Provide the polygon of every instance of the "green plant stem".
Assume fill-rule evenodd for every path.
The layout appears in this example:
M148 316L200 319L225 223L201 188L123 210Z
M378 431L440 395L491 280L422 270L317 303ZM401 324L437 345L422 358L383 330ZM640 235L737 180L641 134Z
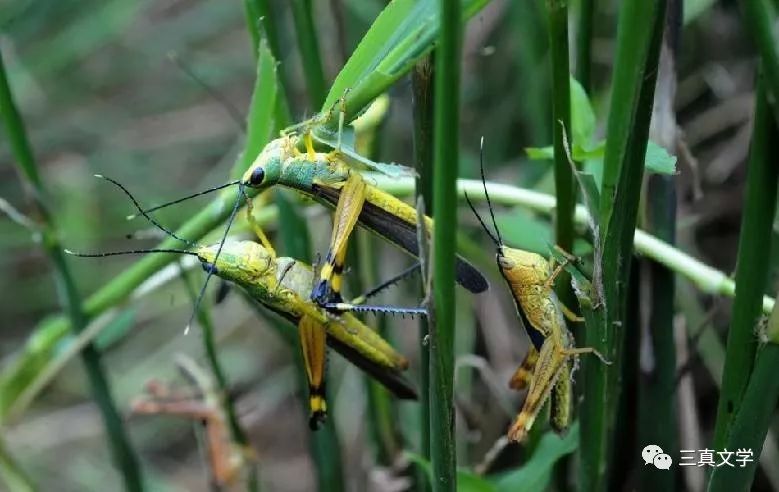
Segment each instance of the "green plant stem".
M432 201L433 165L433 105L435 72L434 55L432 54L419 61L412 72L412 96L414 127L414 160L418 176L416 184L416 198L422 197L427 216L433 213ZM426 318L420 316L419 323L420 377L420 408L419 453L426 461L430 461L430 377L429 326ZM429 490L429 483L427 472L418 466L416 489L422 492ZM426 295L422 289L422 296Z
M223 411L227 417L232 439L243 447L250 448L251 444L246 433L240 423L231 397L230 384L225 371L219 359L213 323L209 310L203 301L198 308L197 317L200 324L202 342L208 364L218 390ZM257 466L250 462L247 480L247 489L251 492L257 492L259 488L259 480ZM194 303L197 299L197 291L190 281L187 271L183 266L180 270L181 278L190 297Z
M311 0L292 0L291 4L296 33L303 66L303 71L312 107L319 108L324 104L327 94L327 90L324 73L315 26L313 19L313 6Z
M566 146L571 134L570 93L570 75L568 53L568 13L567 0L547 0L551 54L552 104L554 161L555 192L558 206L556 212L555 228L556 232L555 239L558 246L567 251L572 251L573 237L573 219L575 204L575 191L572 171ZM558 285L570 285L570 277L561 280Z
M593 19L595 15L595 0L580 0L580 9L578 21L576 67L576 78L586 93L590 94L591 84L591 67L592 65L591 52L593 29Z
M4 442L0 438L0 475L11 492L32 492L37 489L30 478L19 465L9 452Z
M747 181L735 278L738 288L733 306L733 313L727 341L725 362L714 436L714 449L721 449L727 441L733 419L741 407L745 390L750 378L757 346L757 340L754 335L754 328L760 315L760 300L766 285L769 270L766 266L765 259L770 257L772 230L777 193L777 179L779 175L779 167L776 163L779 158L775 143L779 137L776 120L771 113L766 92L765 79L760 77L758 84L754 127L747 174Z
M777 18L776 11L776 4L769 0L741 0L741 9L744 17L745 31L751 35L760 55L762 67L765 79L764 83L773 107L774 118L779 122L779 107L777 103L779 96L779 40L774 34L774 27Z
M617 50L607 136L600 207L600 237L596 239L596 259L594 283L603 304L596 312L600 322L586 327L586 345L594 348L611 361L611 365L604 364L594 356L583 360L584 400L580 408L581 430L581 467L579 491L598 491L607 488L616 410L619 404L621 360L625 325L628 279L644 164L665 15L666 1L627 0L621 3L617 39Z
M779 399L779 380L776 376L776 371L779 366L779 316L779 307L775 307L768 322L764 335L767 343L763 343L758 349L753 371L744 393L742 404L732 423L730 432L723 447L729 450L749 449L753 451L752 461L746 463L746 467L734 467L720 466L713 469L708 487L709 492L744 490L750 489L766 436L774 417L776 406Z
M433 475L432 490L437 491L455 491L456 487L455 417L453 403L453 388L455 313L454 271L457 222L457 198L456 185L459 157L459 103L462 14L460 3L447 0L440 0L441 34L436 59L434 122L433 215L436 226L433 231L433 279L434 319L430 327L430 401L431 409L430 426L431 456Z
M65 308L70 320L71 331L75 334L80 333L86 325L87 321L74 279L69 269L59 239L54 219L46 203L47 194L40 176L22 120L14 102L1 54L0 56L0 110L16 163L32 198L39 216L42 245L54 266L55 281L60 301ZM122 474L125 489L132 491L144 490L139 463L128 436L125 431L121 417L111 394L110 384L101 362L99 353L92 344L86 346L82 352L82 358L90 385L92 396L100 411L108 438L114 462Z

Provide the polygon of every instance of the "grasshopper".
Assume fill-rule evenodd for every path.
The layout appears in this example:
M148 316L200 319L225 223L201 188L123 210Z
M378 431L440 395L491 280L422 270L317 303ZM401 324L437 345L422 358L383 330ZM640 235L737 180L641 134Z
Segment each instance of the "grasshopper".
M205 271L237 284L247 291L251 297L298 328L309 386L310 427L315 430L326 417L326 408L324 375L326 360L326 344L332 347L355 365L376 379L400 399L416 399L416 392L412 384L400 374L408 367L408 361L378 334L349 312L342 312L337 315L322 309L309 299L315 276L311 266L288 257L277 257L274 251L250 240L234 241L230 240L207 246L199 246L188 242L193 249L148 249L98 253L77 253L67 250L68 254L83 257L100 257L130 254L159 253L176 253L197 257ZM186 241L164 227L147 214L124 186L112 179L103 177L118 187L131 199L138 210L153 224L167 234L182 241ZM421 310L396 309L389 307L357 307L353 310L377 310L392 312L420 314Z
M341 301L342 276L349 237L355 225L359 224L398 246L413 256L418 257L417 219L414 207L367 183L360 173L340 158L338 150L328 153L315 152L309 132L305 137L306 152L298 151L299 136L288 134L269 142L240 180L188 196L145 210L149 212L218 189L237 184L242 190L250 189L257 193L278 184L295 190L335 210L334 223L329 249L320 273L320 277L312 292L312 299L322 306ZM488 287L486 280L480 272L463 258L458 257L456 267L457 281L472 293L484 292ZM270 245L258 227L253 226L266 248ZM432 219L426 217L426 230L431 231L433 224ZM247 213L251 216L251 210L247 207Z
M571 417L572 391L571 376L575 359L582 354L595 354L605 363L609 363L592 347L575 348L572 333L567 328L565 318L574 321L583 321L563 305L553 290L554 280L563 270L567 263L555 264L554 257L548 260L539 254L509 247L504 244L497 225L486 185L483 162L483 138L480 167L485 196L496 235L493 235L467 195L466 200L482 227L496 246L496 258L498 269L506 282L514 300L517 313L521 319L532 344L524 360L510 380L509 387L517 390L529 388L521 410L508 430L508 440L521 443L526 437L543 405L552 396L551 426L560 434L570 426ZM575 260L572 256L565 254L567 261Z

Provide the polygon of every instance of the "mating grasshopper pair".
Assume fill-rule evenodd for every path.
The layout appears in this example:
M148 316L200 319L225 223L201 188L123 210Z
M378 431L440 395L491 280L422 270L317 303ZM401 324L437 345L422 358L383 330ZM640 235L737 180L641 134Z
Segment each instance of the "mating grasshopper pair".
M237 284L248 292L253 299L290 322L298 328L309 383L310 425L315 430L326 417L325 383L326 343L380 382L400 399L416 399L415 388L401 374L408 366L408 361L393 349L389 343L349 312L330 313L310 300L314 276L311 266L291 258L277 257L274 251L252 241L235 241L231 240L204 247L187 242L192 249L145 249L91 254L67 252L74 255L85 257L99 257L130 254L157 253L176 253L197 257L205 271ZM185 241L161 225L144 211L130 192L121 184L109 178L102 177L121 189L133 202L139 212L158 228L172 237ZM402 313L423 314L419 309L395 309L387 307L363 307L340 303L340 309L397 311ZM382 289L406 275L408 270L392 280L383 284ZM375 294L380 289L372 289L363 299Z
M609 363L594 349L589 347L575 348L573 337L566 324L565 318L574 321L582 321L559 300L553 289L555 278L565 269L566 263L555 264L554 257L549 260L536 253L508 247L504 244L497 225L486 185L483 162L483 142L482 138L481 178L489 211L495 231L493 235L467 195L466 200L483 228L496 246L496 259L498 268L510 290L519 316L531 341L531 347L509 382L509 387L516 390L527 389L527 394L521 410L508 430L509 441L520 442L525 439L543 405L551 396L552 408L550 422L555 431L562 433L569 427L571 419L573 361L580 354L594 354L604 362ZM572 256L558 249L568 262L576 259Z

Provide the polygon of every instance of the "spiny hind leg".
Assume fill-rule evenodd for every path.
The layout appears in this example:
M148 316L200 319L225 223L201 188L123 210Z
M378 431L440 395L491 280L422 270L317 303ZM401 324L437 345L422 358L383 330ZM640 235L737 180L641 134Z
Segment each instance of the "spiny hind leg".
M330 246L319 276L319 282L313 289L311 298L320 305L341 301L342 276L345 262L349 238L357 222L365 201L367 185L359 173L351 173L342 189L334 215L334 221Z
M312 430L317 430L326 418L327 412L324 377L326 364L326 335L324 327L308 316L303 316L298 324L298 328L304 362L309 388L309 404L310 408L309 425Z
M558 349L552 340L547 339L539 350L539 356L529 384L529 389L524 403L520 412L508 430L508 440L519 443L525 439L543 405L549 397L553 386L560 375L565 362L565 357L561 357Z

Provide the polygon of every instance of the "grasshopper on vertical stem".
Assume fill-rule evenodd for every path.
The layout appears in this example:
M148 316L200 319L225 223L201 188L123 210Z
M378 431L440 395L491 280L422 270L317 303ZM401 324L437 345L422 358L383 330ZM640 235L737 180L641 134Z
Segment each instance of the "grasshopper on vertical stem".
M572 321L581 321L558 298L553 290L554 279L564 270L565 263L555 265L554 257L550 261L535 253L508 247L504 244L496 223L484 176L482 137L481 146L481 175L485 196L495 232L494 236L466 194L466 200L482 226L497 248L496 257L498 268L511 292L516 308L532 344L524 360L511 379L509 386L513 389L528 389L524 404L508 431L508 440L521 443L526 437L544 403L552 396L553 406L551 420L552 427L559 433L564 432L570 424L572 397L571 375L573 359L582 354L594 354L605 363L610 363L592 347L575 348L572 335L565 322L566 316ZM576 259L565 252L567 262Z

